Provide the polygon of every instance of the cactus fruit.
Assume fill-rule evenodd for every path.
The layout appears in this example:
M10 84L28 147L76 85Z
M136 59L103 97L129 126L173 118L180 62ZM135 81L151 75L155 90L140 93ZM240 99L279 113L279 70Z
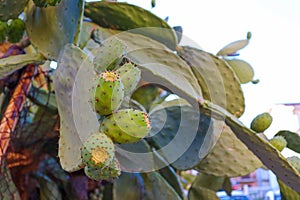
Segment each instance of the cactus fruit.
M297 169L300 174L300 158L296 156L290 156L292 157L288 157L287 159L292 166Z
M98 76L92 89L92 100L94 107L95 111L99 114L104 116L108 115L117 110L120 106L123 100L124 96L124 87L119 75L116 73L112 71L105 71L107 72L103 72Z
M102 168L111 164L114 158L114 146L112 140L102 133L93 133L93 134L89 136L87 140L83 143L83 145L81 149L81 153L82 159L84 164L90 167Z
M130 63L126 63L123 65L117 70L116 69L116 73L120 75L122 82L124 86L124 96L128 96L132 94L132 93L135 89L141 77L141 70L138 68L133 65L135 64L128 62Z
M0 21L0 43L1 43L6 40L6 38L8 34L8 26L6 22Z
M146 113L139 110L128 109L120 110L105 118L100 125L100 131L104 133L110 137L113 141L121 144L124 143L130 143L139 141L143 138L150 132L151 128L150 121Z
M115 158L112 163L110 165L103 168L99 168L95 167L85 166L84 171L86 176L87 176L91 179L99 181L100 180L108 180L113 179L117 177L121 174L120 166L117 160Z
M25 24L23 20L19 19L15 19L11 21L8 26L8 41L12 43L15 43L20 41L23 36L23 35L25 28Z
M35 5L35 6L40 7L44 7L44 8L48 6L54 6L58 5L61 1L62 0L33 0L33 1Z
M276 136L269 141L271 145L277 149L277 150L281 151L287 146L287 142L283 136Z
M252 121L250 127L251 125L251 129L259 133L262 132L264 132L271 124L273 120L271 115L269 113L265 112L264 113L257 115Z

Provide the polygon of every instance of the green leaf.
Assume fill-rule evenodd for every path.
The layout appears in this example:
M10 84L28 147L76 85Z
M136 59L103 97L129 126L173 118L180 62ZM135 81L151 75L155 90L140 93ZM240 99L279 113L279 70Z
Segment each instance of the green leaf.
M143 178L145 186L145 200L161 199L172 200L182 200L178 194L176 192L161 175L157 172L151 172L149 173L145 173L141 174Z
M130 30L130 32L141 34L147 36L164 44L170 48L170 49L175 50L177 43L177 39L174 31L166 22L150 12L140 7L133 5L121 2L117 3L113 2L98 1L100 2L96 2L86 3L84 15L92 19L96 23L103 27L126 31Z
M4 58L0 59L0 78L2 78L6 76L11 74L17 70L20 69L26 65L31 64L41 64L45 62L45 58L40 54L24 54L20 55L11 56Z
M12 179L9 169L6 164L6 162L2 160L1 162L0 175L0 199L7 200L20 200L20 197L17 189Z
M41 53L47 58L52 60L56 60L58 56L60 50L68 43L72 43L77 44L79 37L79 31L81 26L81 22L83 13L84 1L82 0L63 0L59 5L54 7L50 6L46 8L42 8L36 7L32 0L29 2L25 10L26 21L25 19L27 33L30 38L31 44Z
M116 200L122 199L123 200L138 200L143 199L144 193L144 182L142 176L138 173L125 173L123 172L119 177L119 178L114 181L113 186L113 199Z
M199 84L203 92L203 98L212 102L222 107L227 109L230 113L235 115L239 117L243 114L245 105L244 98L241 86L239 81L233 70L228 65L225 61L216 57L211 54L201 50L191 47L183 46L177 49L179 55L190 65L193 72L197 78Z
M222 108L208 101L203 100L199 100L199 105L201 108L200 110L207 115L212 116L218 119L225 119L225 123L230 127L237 137L262 161L264 165L274 172L278 178L291 188L300 193L300 187L299 189L300 181L300 175L296 169L290 165L286 158L276 149L272 146L268 142L261 138L253 131L242 124L238 119Z
M275 136L283 136L287 142L287 147L294 151L298 153L300 153L300 137L297 133L285 130L284 130L277 132Z
M154 143L154 145L159 153L165 158L167 162L172 164L176 169L183 170L191 169L197 165L209 152L215 144L221 132L223 124L222 122L211 120L211 118L201 114L189 106L184 106L176 105L178 106L167 107L163 107L160 109L155 109L155 111L150 113L150 120L152 125L152 129L150 133L151 139Z
M239 140L228 126L225 126L217 142L212 150L200 163L196 168L198 170L207 174L223 177L223 176L230 177L244 176L252 172L256 169L262 166L261 161Z

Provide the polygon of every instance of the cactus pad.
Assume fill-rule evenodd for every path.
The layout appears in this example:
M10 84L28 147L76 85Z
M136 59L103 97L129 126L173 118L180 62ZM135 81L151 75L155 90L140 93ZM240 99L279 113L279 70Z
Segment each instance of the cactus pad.
M60 0L33 0L34 4L38 7L44 7L44 8L48 6L56 6L62 1Z
M271 115L269 113L265 112L263 113L262 113L256 116L252 121L250 126L252 130L256 131L258 133L264 132L267 128L269 128L273 120Z
M123 65L117 70L116 71L117 74L119 74L121 79L124 86L124 96L128 96L132 94L132 93L136 88L139 81L141 77L141 70L137 67L133 65L135 64L128 62L130 63L126 63Z
M34 5L33 1L29 1L25 11L26 21L25 19L27 33L30 38L31 44L41 53L47 58L52 60L56 60L61 49L68 43L72 43L76 44L79 39L79 31L83 10L83 0L63 0L59 5L55 7L39 8Z
M262 166L261 161L235 136L231 129L226 125L219 139L216 144L212 150L205 159L200 162L196 169L207 174L218 176L224 176L231 177L242 176L248 174L252 172L256 169Z
M6 21L10 19L15 19L21 14L25 7L28 1L29 0L1 0L0 3L0 20L2 21Z
M283 136L276 136L274 137L269 141L271 145L277 149L277 150L281 151L287 146L287 142Z
M123 110L119 110L105 118L100 125L100 130L110 137L114 142L121 143L130 143L139 141L143 138L150 132L151 128L150 122L147 113L137 110L129 109L125 109Z
M81 153L82 159L84 164L90 167L101 168L107 166L111 163L114 158L114 146L112 140L102 133L92 133L88 138L83 144L81 148Z
M85 10L85 16L89 17L96 23L103 27L126 31L129 30L135 33L138 33L147 36L164 44L174 51L177 44L177 39L174 30L163 20L159 18L150 12L140 7L126 3L120 2L120 3L100 1L101 2L96 2L86 3Z
M250 64L242 60L237 59L234 59L230 60L226 60L226 61L229 65L232 68L239 79L240 83L245 84L243 83L247 83L253 80L254 75L254 71Z
M247 35L247 39L242 40L238 40L231 43L222 48L216 55L219 56L226 56L236 54L238 50L245 48L249 43L250 38L251 40L251 32L248 32Z
M117 73L110 71L105 71L107 72L102 72L96 79L92 89L91 88L92 101L96 112L101 115L105 116L110 114L118 109L119 109L124 97L124 87L119 75Z
M300 174L300 158L296 156L291 156L293 157L288 157L287 159L290 164L296 169L297 169Z
M274 136L283 136L287 142L287 147L294 151L298 153L300 153L300 137L298 133L297 135L297 133L286 130L282 130L275 134L277 135Z

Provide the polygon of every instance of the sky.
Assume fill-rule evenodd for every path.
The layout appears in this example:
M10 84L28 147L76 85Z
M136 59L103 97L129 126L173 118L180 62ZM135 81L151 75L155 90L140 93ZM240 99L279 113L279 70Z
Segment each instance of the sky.
M242 85L246 103L245 113L240 119L245 125L249 127L252 120L255 116L263 112L270 112L273 117L273 123L265 133L270 138L280 130L284 130L297 131L299 126L297 116L293 114L293 107L283 106L282 103L300 103L300 93L299 95L300 77L299 71L300 65L299 61L300 33L300 0L212 0L208 1L200 0L187 0L183 1L175 0L156 0L156 7L151 8L151 0L127 0L126 2L140 6L152 12L163 19L169 18L168 23L172 26L182 26L184 35L192 40L205 51L215 54L223 47L229 43L236 40L245 39L248 31L252 32L252 37L248 46L240 51L239 59L243 59L253 66L255 73L254 79L260 79L259 84L249 83ZM284 149L283 154L288 156L294 153Z

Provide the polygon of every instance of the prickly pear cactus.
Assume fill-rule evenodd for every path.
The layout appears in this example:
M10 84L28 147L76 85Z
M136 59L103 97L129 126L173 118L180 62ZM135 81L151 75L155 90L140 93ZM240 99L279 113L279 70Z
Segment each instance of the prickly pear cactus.
M8 41L12 43L15 43L20 41L20 40L23 36L25 29L25 24L23 20L19 19L14 19L9 23L8 30Z
M84 171L86 176L87 176L91 179L99 181L100 180L112 180L118 177L121 173L120 167L118 161L115 159L114 159L111 164L107 166L102 168L89 166L85 166Z
M141 76L141 70L132 63L128 62L123 65L118 69L116 71L117 74L119 74L121 79L124 86L124 96L128 96L132 94L132 92L136 89L137 85L140 80Z
M283 136L276 136L274 137L269 141L272 146L273 146L280 151L281 151L287 146L287 142Z
M265 112L263 113L262 113L256 116L252 121L250 126L252 130L253 130L259 133L263 132L271 125L272 121L273 120L271 115L269 113Z
M287 159L291 165L297 169L300 174L300 158L296 156L291 156L293 157L288 157Z
M139 141L143 138L150 132L151 128L150 122L147 114L139 110L127 109L122 109L124 110L119 110L105 118L100 125L100 130L110 137L114 142L121 143L130 143Z
M96 112L101 115L104 116L111 114L111 113L116 111L120 106L124 98L124 86L121 80L119 75L115 72L111 71L105 71L107 72L103 72L98 76L96 78L95 83L92 89L91 88L92 102L93 104Z
M0 3L0 20L2 21L6 21L10 19L16 19L21 13L24 9L28 1L29 0L1 0Z
M114 146L112 140L102 133L92 133L88 138L83 144L81 148L81 153L82 159L84 164L90 167L98 168L102 168L106 166L110 165L114 158Z

